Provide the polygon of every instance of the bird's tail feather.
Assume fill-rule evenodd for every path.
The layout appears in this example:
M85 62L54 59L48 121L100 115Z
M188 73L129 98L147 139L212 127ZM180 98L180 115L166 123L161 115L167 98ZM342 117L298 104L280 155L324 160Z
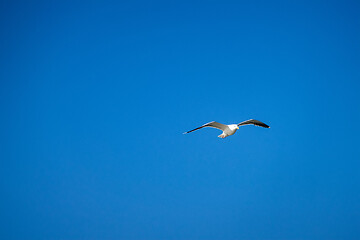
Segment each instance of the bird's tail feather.
M221 138L225 138L226 137L225 133L220 134L218 137Z

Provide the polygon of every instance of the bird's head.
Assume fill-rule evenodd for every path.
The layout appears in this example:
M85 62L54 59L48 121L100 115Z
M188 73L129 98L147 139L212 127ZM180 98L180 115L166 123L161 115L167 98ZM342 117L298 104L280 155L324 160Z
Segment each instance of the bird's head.
M236 130L240 128L236 125L238 124L233 124L229 126L231 126L231 129L235 130L236 128Z

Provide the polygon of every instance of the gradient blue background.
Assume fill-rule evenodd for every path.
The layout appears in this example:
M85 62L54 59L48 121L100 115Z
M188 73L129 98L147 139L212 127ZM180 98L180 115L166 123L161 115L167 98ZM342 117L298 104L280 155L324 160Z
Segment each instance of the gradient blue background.
M360 239L360 30L359 1L181 1L177 2L119 1L58 1L1 1L0 74L0 101L1 107L0 130L0 239ZM213 120L229 124L249 119L254 118L271 125L270 130L252 126L242 127L235 135L225 139L216 138L221 132L215 129L205 129L185 136L181 133Z

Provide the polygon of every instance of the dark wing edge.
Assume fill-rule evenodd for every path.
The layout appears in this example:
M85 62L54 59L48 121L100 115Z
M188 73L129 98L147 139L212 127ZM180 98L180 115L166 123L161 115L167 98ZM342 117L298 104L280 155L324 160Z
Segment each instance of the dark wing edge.
M216 121L212 121L212 122L207 123L199 127L189 131L182 133L185 134L190 133L194 131L198 130L202 128L207 127L211 124L215 122Z
M258 126L266 128L270 128L271 127L266 124L260 121L254 119L250 119L250 120L245 121L238 124L238 126L248 125L252 124Z

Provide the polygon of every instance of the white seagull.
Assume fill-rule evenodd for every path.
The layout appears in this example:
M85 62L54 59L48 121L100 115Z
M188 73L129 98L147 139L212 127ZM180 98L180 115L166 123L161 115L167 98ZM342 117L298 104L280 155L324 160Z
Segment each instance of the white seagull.
M210 127L219 129L223 131L224 132L217 137L222 138L224 138L234 134L239 128L239 126L248 125L254 125L266 128L270 128L269 126L264 123L257 120L251 119L246 121L245 121L238 124L233 124L227 125L219 123L215 121L210 122L199 127L184 133L185 134L201 129L205 127Z

